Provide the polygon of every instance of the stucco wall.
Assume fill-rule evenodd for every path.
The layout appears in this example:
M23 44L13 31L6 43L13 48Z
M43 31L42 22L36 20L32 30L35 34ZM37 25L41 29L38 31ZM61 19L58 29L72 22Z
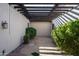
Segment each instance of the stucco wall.
M37 29L37 36L50 36L51 28L52 28L51 25L52 25L51 22L31 22L31 27L33 27Z
M0 55L2 55L2 51L5 50L5 55L9 53L16 48L22 43L22 39L25 31L26 26L27 28L27 23L29 23L29 20L22 15L18 12L12 7L7 4L2 4L4 3L1 4L0 2ZM1 22L6 20L8 24L8 28L7 29L3 29L1 26Z

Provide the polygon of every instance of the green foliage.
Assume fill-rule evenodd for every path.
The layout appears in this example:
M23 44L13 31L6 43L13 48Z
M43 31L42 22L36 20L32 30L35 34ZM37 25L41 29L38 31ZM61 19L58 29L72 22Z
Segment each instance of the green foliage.
M24 44L28 44L29 42L29 40L27 36L24 36L23 41L24 39Z
M30 28L26 28L26 30L25 34L29 39L33 39L36 35L36 29L32 27L28 27Z
M56 42L57 46L61 48L63 50L68 54L73 55L79 55L79 20L75 20L77 21L73 21L66 23L68 24L61 25L61 27L55 28L56 29L52 30L51 35L55 42Z
M29 40L34 38L36 35L36 29L32 27L27 27L29 28L26 28L24 39L24 43L26 44L29 43Z

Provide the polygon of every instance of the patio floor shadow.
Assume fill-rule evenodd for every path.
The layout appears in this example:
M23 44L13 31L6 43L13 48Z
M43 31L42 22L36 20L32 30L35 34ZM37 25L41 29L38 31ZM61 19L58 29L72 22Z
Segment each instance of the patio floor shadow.
M29 44L25 44L24 46L24 44L19 47L9 54L7 55L10 56L32 56L32 54L30 53L36 52L40 54L40 56L64 56L63 50L62 52L59 48L56 47L56 46L52 41L50 37L37 37L33 40L31 40Z

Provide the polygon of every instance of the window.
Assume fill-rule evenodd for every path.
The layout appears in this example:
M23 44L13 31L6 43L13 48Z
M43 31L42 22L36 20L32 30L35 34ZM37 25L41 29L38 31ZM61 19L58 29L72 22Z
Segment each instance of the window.
M64 24L59 17L57 19L60 24Z
M71 21L68 19L64 16L61 16L67 21Z
M63 23L63 24L67 22L60 16L59 18L60 18Z
M66 16L70 18L70 19L74 21L76 20L67 14L63 14Z
M79 16L71 12L68 12L68 13L76 18L79 18Z

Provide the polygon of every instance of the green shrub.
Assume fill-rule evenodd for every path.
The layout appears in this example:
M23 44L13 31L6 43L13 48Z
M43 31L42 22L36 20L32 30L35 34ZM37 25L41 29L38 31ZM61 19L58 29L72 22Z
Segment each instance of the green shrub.
M26 27L25 35L23 39L24 40L24 44L30 43L29 42L29 40L34 38L36 35L36 29L32 27L28 27L27 29Z
M60 27L56 28L53 30L52 29L51 35L55 42L56 42L57 46L61 48L61 50L64 50L67 54L74 55L79 55L79 20L75 20L77 21L73 21L66 23L68 24L61 25Z
M26 28L26 30L25 34L29 39L33 39L36 35L36 29L32 27L28 27L30 28Z
M28 44L29 42L29 40L27 36L24 36L23 41L24 39L24 44Z

